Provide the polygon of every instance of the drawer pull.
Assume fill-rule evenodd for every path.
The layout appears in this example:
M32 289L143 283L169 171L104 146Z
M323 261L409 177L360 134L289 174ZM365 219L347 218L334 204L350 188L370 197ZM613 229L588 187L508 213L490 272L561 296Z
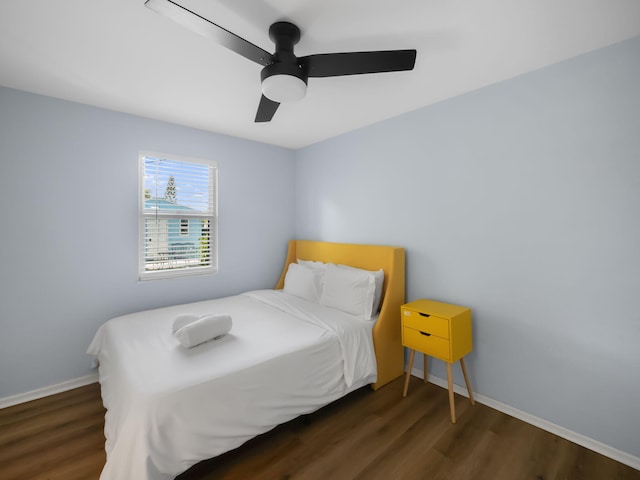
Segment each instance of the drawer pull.
M429 333L420 331L420 334L426 336L431 336L431 334Z
M432 315L424 313L420 312L419 311L419 315L425 317L429 317Z

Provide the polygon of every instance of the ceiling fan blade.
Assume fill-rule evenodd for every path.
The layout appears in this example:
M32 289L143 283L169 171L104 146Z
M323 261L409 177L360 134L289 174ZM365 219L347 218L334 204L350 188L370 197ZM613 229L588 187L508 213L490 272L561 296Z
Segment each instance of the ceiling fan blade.
M317 54L298 58L300 64L308 73L308 77L326 77L374 73L413 70L416 57L416 50L395 50L391 51L379 51Z
M262 94L254 122L269 122L273 117L280 104L271 100Z
M145 0L145 6L154 11L180 24L185 27L213 40L223 46L239 54L252 61L264 66L268 65L271 61L272 55L268 52L229 31L192 11L171 0Z

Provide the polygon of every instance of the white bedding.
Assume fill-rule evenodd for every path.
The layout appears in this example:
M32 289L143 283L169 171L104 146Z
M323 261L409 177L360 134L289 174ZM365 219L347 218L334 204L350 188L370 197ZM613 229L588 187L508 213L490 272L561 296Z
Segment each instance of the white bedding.
M302 414L312 412L351 391L376 380L376 366L372 340L372 322L278 291L260 290L232 297L146 311L115 318L100 327L87 351L99 361L103 402L106 408L105 427L107 461L100 478L104 480L170 480L199 461L216 456L239 446L248 440ZM188 349L183 348L172 333L171 323L178 314L229 313L233 319L233 329L225 337Z

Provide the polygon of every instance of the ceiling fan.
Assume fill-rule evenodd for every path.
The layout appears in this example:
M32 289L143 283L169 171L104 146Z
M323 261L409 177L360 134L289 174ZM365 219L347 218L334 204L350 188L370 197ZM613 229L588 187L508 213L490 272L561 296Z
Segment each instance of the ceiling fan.
M272 54L171 0L145 0L145 6L200 34L210 38L225 47L264 67L261 72L262 94L254 122L270 122L281 103L298 101L303 98L306 92L308 78L351 75L412 70L415 64L416 50L397 50L318 54L298 57L293 52L294 46L300 39L300 30L295 24L282 21L272 24L269 29L269 36L275 44L275 52Z

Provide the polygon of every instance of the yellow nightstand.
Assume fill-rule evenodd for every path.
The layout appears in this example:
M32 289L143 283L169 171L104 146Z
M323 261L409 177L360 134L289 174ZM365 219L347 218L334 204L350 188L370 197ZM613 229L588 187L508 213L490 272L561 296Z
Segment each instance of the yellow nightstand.
M472 351L471 310L465 307L423 299L401 305L402 337L402 344L410 350L409 364L406 374L403 396L407 395L409 379L413 365L416 350L424 353L424 382L427 383L427 355L446 361L451 419L452 423L456 422L451 364L459 360L463 373L471 404L475 404L463 357Z

